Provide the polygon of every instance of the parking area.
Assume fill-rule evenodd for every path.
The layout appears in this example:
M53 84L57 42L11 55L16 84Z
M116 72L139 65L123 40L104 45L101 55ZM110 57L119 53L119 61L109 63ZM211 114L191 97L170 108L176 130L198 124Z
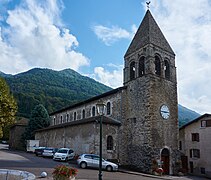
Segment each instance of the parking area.
M40 176L40 175L43 171L47 172L48 176L47 178L41 178L44 179L52 179L52 174L54 167L55 167L60 164L68 164L72 167L77 168L78 170L77 180L93 180L98 179L98 170L94 169L81 169L75 164L71 162L70 163L66 162L54 161L50 158L44 158L36 155L32 153L28 153L20 151L11 151L7 149L7 145L0 144L0 169L10 169L27 171L33 173L39 180ZM140 178L140 176L134 175L125 174L120 172L108 172L104 171L103 174L103 179L106 180L118 180L120 179L125 180L131 178L135 180L141 179ZM145 178L142 180L147 180L150 178Z
M0 144L0 169L11 169L18 170L27 171L34 174L36 177L36 179L41 179L40 175L44 170L48 174L47 178L41 178L46 180L48 180L46 179L52 180L52 173L55 167L60 164L66 164L70 166L78 169L78 174L76 179L79 180L97 180L98 178L98 170L96 169L84 169L78 168L78 166L72 162L67 162L53 161L52 158L44 158L36 155L32 153L28 153L21 151L14 151L8 150L8 146L4 144ZM127 171L122 171L122 170L118 172L111 172L103 171L103 179L106 180L126 180L130 179L137 180L146 180L161 179L190 180L205 180L205 178L195 177L185 177L165 176L161 177L149 176L148 175L135 172Z

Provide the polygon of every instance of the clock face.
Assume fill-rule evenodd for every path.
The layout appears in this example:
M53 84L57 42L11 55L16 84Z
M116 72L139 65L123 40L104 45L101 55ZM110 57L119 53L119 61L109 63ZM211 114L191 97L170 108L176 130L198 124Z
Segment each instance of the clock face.
M170 112L168 106L164 104L164 105L161 106L160 111L161 115L164 119L168 119L170 115Z

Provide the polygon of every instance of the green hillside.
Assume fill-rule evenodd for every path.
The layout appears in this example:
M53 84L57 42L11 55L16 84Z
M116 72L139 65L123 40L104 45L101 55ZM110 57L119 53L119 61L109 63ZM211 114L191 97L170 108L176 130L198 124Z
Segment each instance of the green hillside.
M201 115L197 113L196 112L189 109L181 105L178 105L178 110L179 114L178 112L179 125L180 127L189 122L195 119Z
M19 109L18 110L18 116L29 117L32 109L38 104L42 104L45 106L49 113L78 102L84 100L111 90L111 88L104 85L88 77L83 76L76 72L70 69L66 69L61 71L56 71L49 69L43 69L35 68L23 73L18 74L13 76L0 73L0 76L3 76L6 80L10 87L12 92L17 100Z
M30 70L26 72L15 75L11 75L0 72L0 76L4 77L8 83L10 87L12 92L17 100L19 109L18 110L18 116L29 117L32 109L38 104L43 104L50 113L73 104L90 98L111 90L111 88L104 85L88 77L83 76L76 72L70 69L66 69L61 71L57 71L49 69L44 69L36 68ZM179 119L179 125L181 126L190 121L201 115L191 110L180 105L178 105Z

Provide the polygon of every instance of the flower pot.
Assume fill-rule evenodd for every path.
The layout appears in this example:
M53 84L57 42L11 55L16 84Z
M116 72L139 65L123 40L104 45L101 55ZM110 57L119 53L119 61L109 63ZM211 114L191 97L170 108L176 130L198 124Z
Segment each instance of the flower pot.
M55 166L53 173L52 172L53 176L53 179L56 180L75 180L75 176L77 175L77 169L70 167L66 165L60 165L56 167Z
M75 180L75 176L74 176L67 178L63 177L59 178L61 177L54 178L52 179L57 180Z

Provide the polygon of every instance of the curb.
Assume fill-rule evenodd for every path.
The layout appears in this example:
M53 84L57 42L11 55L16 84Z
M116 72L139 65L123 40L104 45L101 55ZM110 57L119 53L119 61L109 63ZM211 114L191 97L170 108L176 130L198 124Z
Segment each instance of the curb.
M141 173L132 171L130 171L126 170L122 169L117 170L122 173L132 174L135 175L139 175L140 176L153 178L160 179L170 180L178 178L181 178L179 177L178 177L174 176L176 177L163 176L159 176L148 174Z

